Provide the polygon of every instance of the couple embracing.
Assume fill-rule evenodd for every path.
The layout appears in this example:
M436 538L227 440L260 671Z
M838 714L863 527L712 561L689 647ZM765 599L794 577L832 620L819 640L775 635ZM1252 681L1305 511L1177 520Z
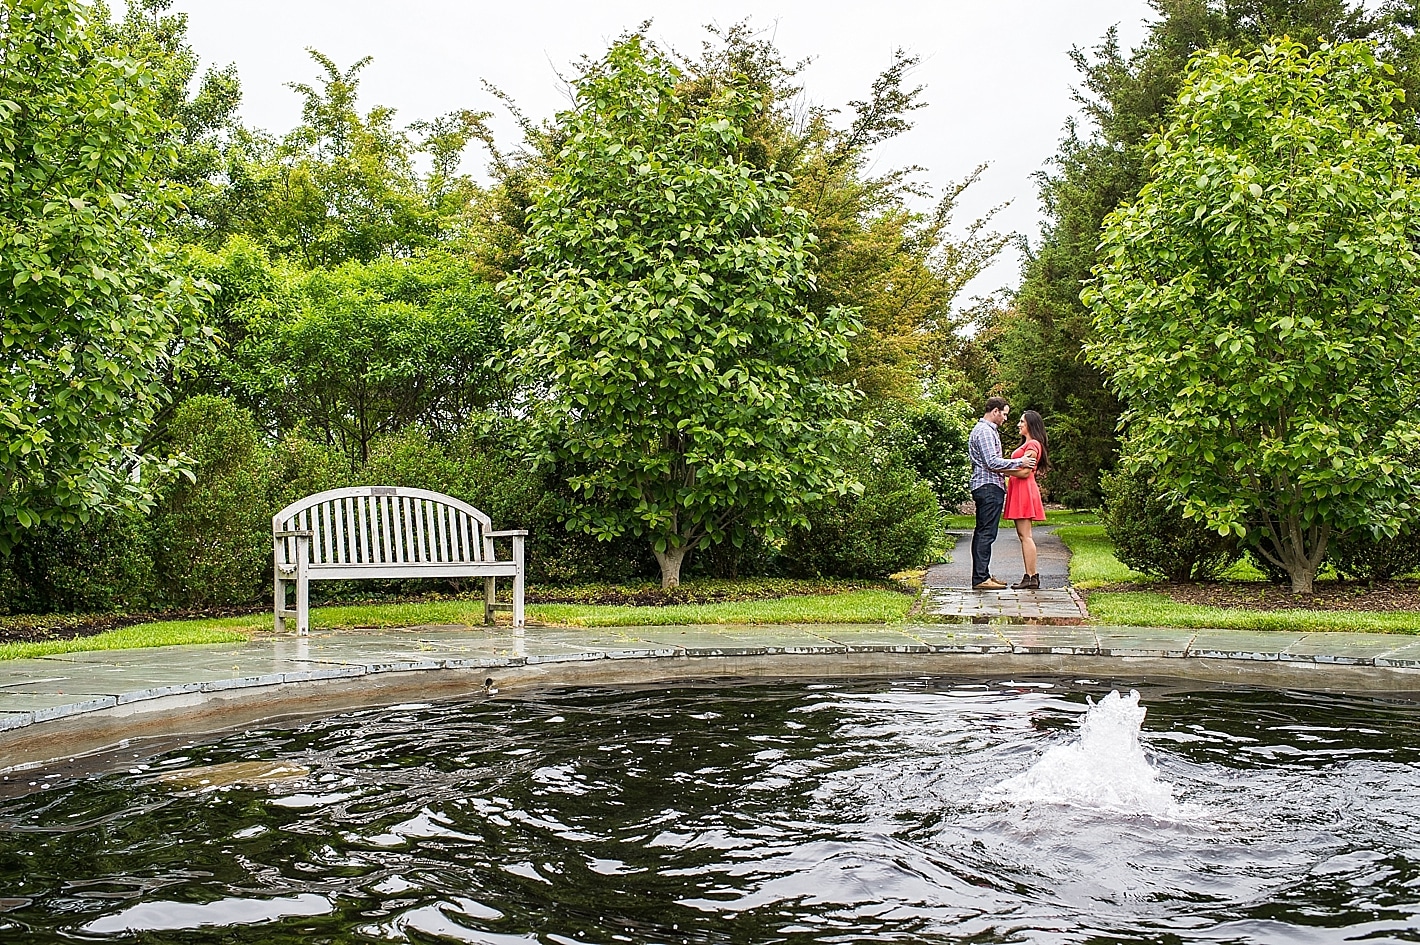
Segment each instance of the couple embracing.
M972 589L977 590L1004 590L1008 585L990 575L991 552L1002 518L1013 520L1021 544L1025 575L1013 587L1019 589L1038 589L1040 585L1035 544L1032 535L1032 522L1046 520L1036 474L1047 469L1046 436L1041 415L1032 409L1023 412L1017 428L1024 441L1009 459L1004 458L999 429L1008 419L1010 406L1002 397L991 397L985 403L983 415L971 431L969 445L971 468L970 489L975 502L976 520L972 540Z

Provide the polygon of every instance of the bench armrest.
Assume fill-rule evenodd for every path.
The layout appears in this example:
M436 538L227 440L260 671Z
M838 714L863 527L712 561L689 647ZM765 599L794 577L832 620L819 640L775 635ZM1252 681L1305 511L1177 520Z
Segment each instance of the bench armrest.
M503 530L501 531L490 531L485 533L486 537L490 538L507 537L526 537L528 534L528 530Z
M314 532L311 530L286 530L284 531L273 531L273 538L308 537L313 537Z

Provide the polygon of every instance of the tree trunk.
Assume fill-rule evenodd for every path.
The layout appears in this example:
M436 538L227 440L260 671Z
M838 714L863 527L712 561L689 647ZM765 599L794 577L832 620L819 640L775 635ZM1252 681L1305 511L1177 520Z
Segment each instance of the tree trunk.
M1289 567L1288 572L1291 582L1291 590L1294 595L1313 595L1313 583L1315 576L1316 570L1304 562L1295 568Z
M1291 517L1284 521L1281 546L1279 550L1282 565L1291 580L1291 590L1294 595L1312 595L1314 591L1314 581L1323 561L1330 534L1330 526L1305 530L1297 517Z
M673 548L669 548L664 552L656 551L655 555L661 570L662 588L668 590L679 586L681 567L690 550L686 545Z

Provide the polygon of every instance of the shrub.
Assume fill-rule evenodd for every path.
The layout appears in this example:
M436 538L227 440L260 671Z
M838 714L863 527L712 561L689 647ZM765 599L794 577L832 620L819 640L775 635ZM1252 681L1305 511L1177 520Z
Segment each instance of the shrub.
M1413 526L1405 526L1395 538L1374 537L1368 530L1360 529L1332 535L1327 552L1327 559L1342 578L1370 582L1383 581L1420 571L1420 537Z
M809 528L791 528L781 559L787 572L794 575L856 578L878 578L925 564L943 550L943 516L934 490L911 466L880 453L855 470L864 487L861 495L850 494L820 503L809 511Z
M135 512L114 512L67 529L45 524L26 534L0 568L0 606L8 613L44 614L49 613L90 613L148 609L153 591L153 571L150 528L146 519Z
M269 449L267 459L269 468L268 487L269 518L282 508L298 499L331 489L354 484L347 461L343 453L333 445L322 444L308 438L303 428L285 436ZM266 529L269 534L269 521Z
M970 464L968 450L968 440L972 424L966 404L945 405L933 400L923 400L908 404L893 404L882 407L875 417L878 427L875 439L880 449L897 457L916 472L933 489L943 509L953 509L969 498Z
M781 572L780 550L765 540L759 531L749 531L738 548L730 541L698 548L687 561L686 574L721 579L776 576Z
M162 492L152 517L153 550L159 602L165 606L194 607L248 603L261 598L263 582L271 567L270 526L271 458L249 413L223 398L202 394L179 405L162 436L168 449L186 454L192 462L193 479L180 478Z
M572 496L552 470L533 470L526 446L505 425L493 417L475 416L450 443L439 442L420 426L411 426L377 442L361 475L361 482L437 490L467 502L489 515L497 529L528 529L526 552L529 581L540 583L618 582L656 572L656 566L647 541L630 539L602 541L579 531L568 531L564 510Z
M1235 538L1222 536L1200 523L1187 520L1159 491L1144 472L1123 468L1101 478L1104 499L1103 524L1119 560L1131 569L1176 581L1212 579L1238 558L1238 546Z

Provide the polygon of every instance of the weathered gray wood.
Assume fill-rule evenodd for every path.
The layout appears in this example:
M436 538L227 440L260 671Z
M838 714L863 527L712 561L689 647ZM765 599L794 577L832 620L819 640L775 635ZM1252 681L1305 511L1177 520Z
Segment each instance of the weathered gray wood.
M316 580L384 579L437 577L485 579L485 620L492 622L494 610L511 609L516 627L524 626L525 565L524 546L527 530L493 531L487 515L457 499L426 490L376 486L331 490L296 501L273 516L274 612L276 629L284 632L288 618L295 615L298 634L309 633L309 582ZM499 577L513 578L513 601L507 605L496 602L496 584ZM494 538L512 538L512 557L499 560L494 549ZM286 603L291 590L295 596L294 609Z

